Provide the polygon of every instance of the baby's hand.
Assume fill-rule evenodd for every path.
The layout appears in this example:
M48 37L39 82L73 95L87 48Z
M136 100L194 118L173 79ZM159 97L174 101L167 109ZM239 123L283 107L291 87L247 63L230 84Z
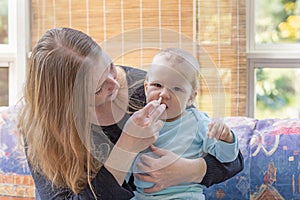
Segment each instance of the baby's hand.
M234 137L229 127L225 123L223 118L214 118L216 119L212 119L208 126L208 130L207 134L210 139L216 138L217 140L221 140L228 143L232 143L234 141Z

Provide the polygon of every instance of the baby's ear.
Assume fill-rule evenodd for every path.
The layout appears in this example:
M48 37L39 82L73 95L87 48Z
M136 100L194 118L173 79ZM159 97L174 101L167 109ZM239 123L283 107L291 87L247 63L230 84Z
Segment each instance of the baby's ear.
M196 90L192 91L192 92L189 99L187 103L187 107L192 106L194 102L197 95L197 90Z
M147 95L148 85L147 79L146 81L145 79L144 84L145 95Z

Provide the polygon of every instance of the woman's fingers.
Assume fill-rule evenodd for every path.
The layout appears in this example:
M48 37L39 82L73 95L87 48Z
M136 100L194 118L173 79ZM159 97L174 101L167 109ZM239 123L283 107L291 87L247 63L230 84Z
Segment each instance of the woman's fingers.
M154 182L155 181L154 178L147 174L143 173L135 173L134 176L138 179L145 182Z
M160 169L160 166L156 164L159 163L158 158L154 158L145 154L140 156L140 162L137 162L136 165L138 169L146 173L149 173L151 176L151 172L152 172L156 170Z
M158 104L160 103L156 100L149 102L143 109L142 109L138 111L133 115L134 117L134 121L138 124L143 127L152 126L159 118L165 110L166 106L163 104Z
M164 186L157 183L157 185L156 183L153 187L149 188L145 188L144 191L146 193L152 193L160 191L166 188L165 186L164 188Z
M142 171L146 173L150 172L151 168L151 167L146 164L147 163L138 162L137 161L136 166L140 172L141 171Z
M126 149L131 149L132 152L139 152L145 149L155 142L158 137L159 131L163 126L163 122L160 120L158 120L160 115L163 113L166 107L165 105L160 105L158 101L154 100L146 105L144 108L134 113L127 121L123 129L123 134L124 141L126 140L128 144L131 144L129 148Z
M148 115L152 122L153 121L157 121L162 114L165 110L166 109L166 105L164 104L160 104L155 108L153 109L151 113L148 114L150 115Z
M133 152L138 152L143 150L153 143L158 137L159 131L163 125L163 121L159 120L159 116L163 113L166 107L165 105L160 105L158 101L156 100L149 103L142 109L134 113L127 121L123 129L124 137L128 144L130 144L131 148Z
M154 112L156 108L160 106L160 104L158 100L154 100L152 101L147 104L146 105L143 109L139 110L142 111L143 117L145 117L149 116Z
M157 171L161 171L162 169L167 167L171 165L178 160L179 156L176 154L168 150L158 148L151 145L150 147L152 152L154 155L155 156L150 156L146 154L141 155L140 159L141 161L139 166L137 167L141 166L146 173L151 173ZM145 170L144 168L148 167Z
M163 121L159 120L154 122L153 121L152 129L154 133L156 133L157 138L159 135L159 130L163 127L164 123Z
M159 182L160 182L159 177L154 177L150 175L146 174L136 173L138 174L134 174L135 177L140 180L146 182L150 182L155 184L153 186L149 188L145 188L144 191L146 193L152 193L160 191L168 186L161 185Z
M164 149L159 148L153 145L151 145L150 148L152 152L156 155L160 157L167 155L168 151Z

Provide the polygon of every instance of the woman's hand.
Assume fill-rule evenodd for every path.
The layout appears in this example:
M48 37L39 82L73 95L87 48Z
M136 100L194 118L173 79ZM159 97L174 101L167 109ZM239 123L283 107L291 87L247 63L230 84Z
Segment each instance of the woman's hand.
M163 122L159 118L164 111L166 107L164 104L159 104L158 100L154 100L149 103L142 109L134 113L128 120L125 125L122 133L117 143L118 147L124 149L122 150L128 151L133 153L137 153L145 149L151 145L157 139L159 132L163 125Z
M151 145L157 138L158 132L163 125L162 121L158 120L160 116L164 111L166 107L164 104L160 105L158 101L154 100L146 105L144 108L138 111L131 116L126 123L122 133L120 137L111 152L109 156L104 165L110 172L115 178L120 185L122 184L137 154Z
M214 118L216 119L212 119L212 120L208 126L208 130L207 134L210 139L215 138L218 140L220 140L224 141L228 143L230 143L234 142L234 137L230 129L226 124L223 118Z
M158 158L155 158L144 155L141 156L141 162L137 163L137 167L148 174L134 174L135 177L143 181L150 182L154 183L154 186L143 190L147 193L155 192L159 191L165 188L185 182L193 182L200 183L206 173L206 164L203 158L193 159L188 159L182 158L176 154L170 151L158 148L151 145L150 147L152 152L158 156Z

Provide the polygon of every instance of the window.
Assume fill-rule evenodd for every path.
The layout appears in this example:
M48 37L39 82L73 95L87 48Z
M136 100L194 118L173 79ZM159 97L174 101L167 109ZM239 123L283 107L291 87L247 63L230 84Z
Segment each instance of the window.
M8 44L8 0L1 0L0 3L0 44Z
M0 0L0 46L3 46L8 45L8 24L8 0ZM7 63L0 63L0 106L7 105L8 105L8 68Z
M251 51L256 50L279 51L286 50L291 51L299 50L300 44L300 0L284 0L286 1L278 0L248 0L249 4L249 12L248 18L250 31L248 36L250 40L249 46Z
M299 106L300 98L300 84L299 80L300 74L300 64L286 63L267 63L261 62L255 64L254 72L255 78L255 94L254 92L255 100L255 118L261 119L273 117L278 118L300 118L300 104Z
M9 54L13 53L14 50L16 46L16 39L15 34L16 36L15 30L16 18L15 13L16 15L16 10L15 5L16 1L14 0L0 0L0 51L2 55L2 58L4 53ZM7 54L6 57L10 57Z
M4 66L5 64L1 66L1 62L0 65L0 106L4 106L8 105L8 66Z
M300 77L300 61L299 57L300 49L300 0L249 0L248 3L248 55L248 74L249 86L248 115L259 119L264 118L300 118L300 109L296 102L299 102L299 97L300 85L298 80Z
M0 106L6 106L15 104L19 100L22 95L22 86L24 81L25 73L25 68L27 56L26 55L28 51L29 33L28 35L29 29L28 17L29 5L29 0L20 1L16 0L0 0L0 78Z
M286 1L278 0L265 0L261 1L255 1L255 21L256 19L255 27L256 31L255 40L256 44L282 44L295 43L299 42L300 36L300 15L300 2L296 0L284 0Z

